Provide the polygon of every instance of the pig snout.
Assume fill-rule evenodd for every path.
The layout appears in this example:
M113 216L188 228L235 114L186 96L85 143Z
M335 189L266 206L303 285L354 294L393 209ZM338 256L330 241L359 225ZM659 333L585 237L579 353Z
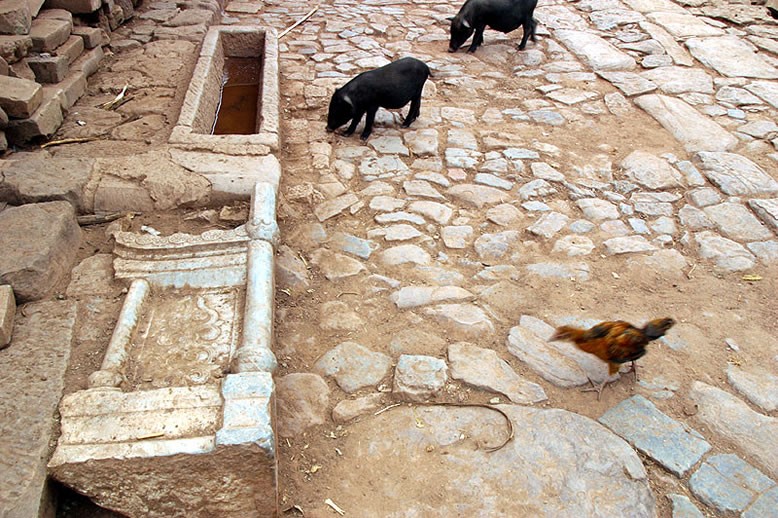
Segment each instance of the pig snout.
M328 126L326 126L326 131L327 133L331 133L335 130L334 129Z

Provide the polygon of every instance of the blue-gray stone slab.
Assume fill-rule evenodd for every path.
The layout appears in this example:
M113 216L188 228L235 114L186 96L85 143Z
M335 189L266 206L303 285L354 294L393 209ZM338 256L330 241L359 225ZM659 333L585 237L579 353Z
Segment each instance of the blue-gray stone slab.
M363 259L368 259L374 250L378 249L378 244L374 241L363 239L347 233L337 232L332 237L331 245L341 251L355 255Z
M642 396L637 395L620 403L609 410L598 419L603 424L632 444L638 449L678 476L682 476L686 471L696 464L711 447L700 434L693 430L689 433L683 424L671 418L657 409L655 405Z
M774 487L765 492L742 514L742 518L774 518L778 517L778 486L774 486Z
M704 516L689 498L685 496L677 494L669 494L668 497L672 503L672 518L704 518Z
M776 498L774 491L776 487L776 483L760 471L733 454L723 454L709 457L691 477L688 485L696 497L706 504L720 511L742 511L748 508L752 503L759 504L760 508ZM767 494L767 490L773 490L773 493ZM775 506L771 511L775 513Z

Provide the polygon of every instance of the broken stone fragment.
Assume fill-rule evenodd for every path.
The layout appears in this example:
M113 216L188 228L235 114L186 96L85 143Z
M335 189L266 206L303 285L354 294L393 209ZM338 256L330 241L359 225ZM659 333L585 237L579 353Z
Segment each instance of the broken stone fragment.
M11 286L3 284L0 288L0 349L7 347L11 339L16 306L15 300Z

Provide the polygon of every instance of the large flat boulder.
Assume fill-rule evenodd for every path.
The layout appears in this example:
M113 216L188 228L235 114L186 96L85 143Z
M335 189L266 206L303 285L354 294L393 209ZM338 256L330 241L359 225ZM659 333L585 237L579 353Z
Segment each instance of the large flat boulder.
M353 424L338 446L359 462L333 464L330 469L321 471L320 484L339 489L332 498L348 515L449 517L454 516L619 516L642 517L656 516L655 501L644 467L637 454L625 441L590 419L564 410L531 408L515 405L498 405L505 415L485 407L455 408L440 406L399 407ZM488 451L504 442L508 435L507 417L513 422L514 438L497 451ZM320 503L315 508L307 509L312 515L327 514L325 503Z
M73 206L64 200L9 208L0 213L0 249L4 251L0 256L0 284L11 284L19 303L39 299L47 295L64 276L68 274L74 263L81 240L81 231L76 219Z
M21 160L0 161L0 201L5 201L17 205L58 200L69 201L79 213L91 212L93 207L93 198L87 194L87 186L92 176L95 160L84 158L51 158L31 159L27 157Z

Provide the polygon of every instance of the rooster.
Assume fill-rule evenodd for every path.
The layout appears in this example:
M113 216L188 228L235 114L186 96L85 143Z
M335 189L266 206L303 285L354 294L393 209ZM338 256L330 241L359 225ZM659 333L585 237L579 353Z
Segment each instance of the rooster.
M580 329L569 326L559 326L549 341L562 340L573 342L578 348L599 358L608 363L610 377L619 370L620 364L631 361L637 382L637 372L635 361L646 354L646 347L648 343L663 336L676 322L671 318L662 318L649 321L643 328L638 328L624 321L609 321L600 323L587 330ZM588 389L597 391L599 401L604 386L608 383L605 379L599 386Z

